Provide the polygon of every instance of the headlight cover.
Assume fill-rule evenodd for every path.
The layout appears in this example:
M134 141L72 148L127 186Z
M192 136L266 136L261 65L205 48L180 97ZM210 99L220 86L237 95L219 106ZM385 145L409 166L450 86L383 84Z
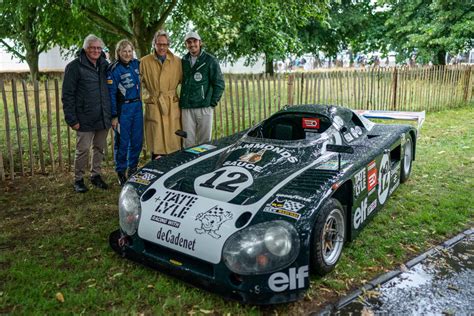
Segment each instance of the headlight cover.
M247 275L267 273L273 272L290 264L295 260L299 252L300 246L300 241L296 230L293 225L285 221L279 220L262 223L248 227L232 235L226 242L223 249L223 259L227 267L236 274Z
M136 233L141 214L141 210L140 197L132 185L126 184L123 188L120 195L119 200L119 214L120 226L123 232L130 236Z

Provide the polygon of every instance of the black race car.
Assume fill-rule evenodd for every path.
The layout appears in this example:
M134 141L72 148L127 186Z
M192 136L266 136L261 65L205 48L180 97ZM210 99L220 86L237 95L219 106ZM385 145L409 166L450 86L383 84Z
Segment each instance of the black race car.
M425 113L371 112L360 113L339 106L304 105L285 108L249 130L214 142L186 149L150 162L130 178L120 194L119 205L120 229L110 234L110 242L113 249L125 257L144 263L231 298L254 304L272 304L296 300L302 296L310 283L310 271L320 275L330 272L339 260L345 242L354 238L376 212L380 210L397 187L408 179L415 154L417 129L409 125L375 124L363 116L394 118L416 117L421 124Z

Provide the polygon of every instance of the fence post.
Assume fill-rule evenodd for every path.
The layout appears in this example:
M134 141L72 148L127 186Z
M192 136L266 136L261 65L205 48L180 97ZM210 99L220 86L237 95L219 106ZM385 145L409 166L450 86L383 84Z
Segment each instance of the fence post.
M471 66L468 66L465 71L465 73L463 85L463 101L466 102L467 102L469 90L470 77L471 73Z
M36 116L37 130L38 146L40 159L41 171L44 175L45 171L45 165L43 149L42 142L41 119L40 104L39 86L39 82L37 80L34 80L34 92L35 110Z
M398 80L398 68L396 67L394 68L393 79L393 87L392 92L393 90L392 101L392 109L395 110L396 108L397 98Z
M28 90L27 85L25 80L22 80L22 86L25 105L25 108L27 123L28 132L29 156L30 161L29 162L31 174L32 176L34 173L34 166L33 143L32 128L30 110L29 105Z
M11 141L10 130L9 117L6 93L3 80L0 81L0 82L2 93L4 107L5 113L5 124L6 138L8 154L10 166L10 177L13 181L15 172L14 171L14 160L12 146Z
M293 99L292 101L293 92L294 78L294 74L289 74L288 77L288 87L287 91L288 105L293 105Z
M1 150L0 152L0 179L3 181L5 181L5 173L3 161L3 154Z
M16 83L15 79L11 79L12 91L13 105L14 111L15 121L17 137L18 151L19 160L20 168L20 173L23 177L25 174L24 170L23 157L23 150L21 132L21 126L19 114L18 103L18 99Z

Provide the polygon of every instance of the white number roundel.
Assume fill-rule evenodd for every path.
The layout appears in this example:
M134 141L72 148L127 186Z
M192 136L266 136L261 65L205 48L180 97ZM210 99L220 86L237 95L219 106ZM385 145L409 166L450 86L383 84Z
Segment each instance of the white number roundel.
M206 174L202 175L196 178L194 184L195 192L199 195L218 200L227 202L231 200L244 190L246 188L253 184L253 178L249 171L243 168L235 166L227 166Z
M384 204L387 198L389 190L390 184L390 163L389 156L388 154L384 154L381 160L379 169L378 190L378 197L380 204Z

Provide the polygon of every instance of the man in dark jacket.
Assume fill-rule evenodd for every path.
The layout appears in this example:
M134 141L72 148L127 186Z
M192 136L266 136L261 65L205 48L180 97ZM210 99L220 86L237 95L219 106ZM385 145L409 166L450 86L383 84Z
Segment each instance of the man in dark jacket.
M91 146L93 151L91 171L91 183L98 188L107 190L108 186L101 177L101 165L104 155L104 151L108 131L111 126L111 107L106 78L106 72L108 63L102 50L104 45L101 39L91 34L85 38L83 48L79 53L78 57L66 66L62 91L63 108L67 124L77 133L76 142L76 150L74 166L75 171L74 191L82 193L88 191L83 179Z
M201 44L201 39L198 33L194 32L189 32L185 37L185 42L188 52L182 59L183 78L181 90L180 107L182 110L182 129L187 132L187 137L184 141L184 147L189 147L211 141L212 132L213 110L218 103L224 91L225 85L222 73L218 62L215 57L202 50Z

